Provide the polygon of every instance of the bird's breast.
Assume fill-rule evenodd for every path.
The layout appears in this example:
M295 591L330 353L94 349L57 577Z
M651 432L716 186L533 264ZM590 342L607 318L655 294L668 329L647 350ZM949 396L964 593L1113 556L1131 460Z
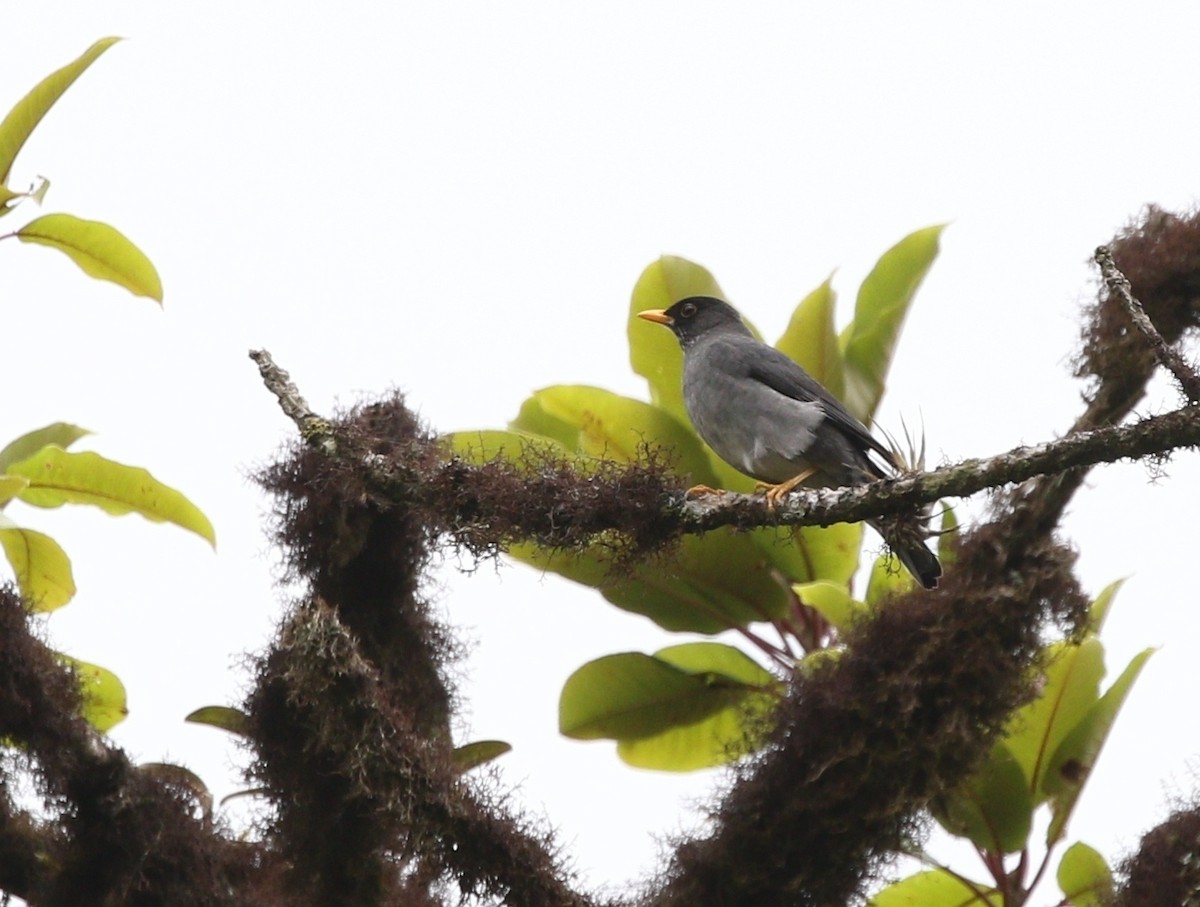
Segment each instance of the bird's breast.
M812 446L818 427L826 416L819 403L800 401L781 394L764 384L703 362L698 369L695 363L685 360L684 377L684 403L698 435L724 460L738 470L760 481L774 483L783 482L806 470L810 465L805 455Z

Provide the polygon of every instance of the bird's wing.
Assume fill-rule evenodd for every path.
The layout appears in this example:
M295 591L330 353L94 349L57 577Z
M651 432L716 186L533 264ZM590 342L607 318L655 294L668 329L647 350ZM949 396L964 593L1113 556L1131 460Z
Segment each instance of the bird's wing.
M851 441L863 450L874 450L891 466L896 467L894 455L885 447L826 389L786 355L765 344L758 344L761 348L749 361L749 377L768 386L780 394L804 402L819 402L829 422L835 426Z

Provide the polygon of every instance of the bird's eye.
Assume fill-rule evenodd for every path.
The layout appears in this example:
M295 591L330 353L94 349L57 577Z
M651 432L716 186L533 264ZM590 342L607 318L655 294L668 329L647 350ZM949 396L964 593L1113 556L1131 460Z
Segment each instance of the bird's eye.
M689 302L683 304L680 308L680 315L684 318L689 318L694 316L696 312L696 305Z

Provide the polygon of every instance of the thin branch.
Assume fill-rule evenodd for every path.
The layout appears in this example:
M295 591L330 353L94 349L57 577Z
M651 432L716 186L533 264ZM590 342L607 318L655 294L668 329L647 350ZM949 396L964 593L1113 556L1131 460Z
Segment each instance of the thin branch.
M1130 282L1116 266L1110 248L1104 244L1095 250L1094 259L1100 268L1105 283L1110 293L1120 301L1136 327L1147 340L1159 362L1173 374L1187 398L1193 404L1200 403L1200 375L1172 346L1167 343L1155 327L1139 301L1132 294Z
M251 350L248 355L257 365L265 385L276 397L285 415L295 423L302 437L308 443L321 448L328 454L333 454L336 448L330 424L312 410L291 379L289 373L276 364L267 350Z
M947 497L965 497L987 489L1095 464L1166 454L1178 448L1200 446L1200 411L1189 407L1130 424L1074 433L1060 439L1028 447L1021 447L987 459L970 459L938 470L879 481L868 485L835 489L798 489L772 514L761 496L727 492L691 499L677 505L684 531L704 531L728 524L745 528L774 524L794 526L827 525L838 522L855 522L874 517L901 514Z

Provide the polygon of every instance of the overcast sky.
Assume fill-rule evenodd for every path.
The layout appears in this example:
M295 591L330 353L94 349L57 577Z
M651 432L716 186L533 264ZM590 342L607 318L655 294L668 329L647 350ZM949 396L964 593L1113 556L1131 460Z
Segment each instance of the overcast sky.
M1080 304L1093 292L1089 253L1148 202L1186 210L1200 192L1198 9L1178 3L875 3L281 3L41 2L7 3L0 108L104 35L126 35L63 97L16 162L16 187L42 174L53 182L44 208L111 222L145 248L164 278L165 308L89 280L53 250L3 243L7 384L3 440L60 418L97 431L87 446L144 467L187 493L216 523L219 551L177 529L89 513L10 511L60 540L74 560L79 596L49 621L60 648L116 670L128 685L132 714L114 735L137 759L186 761L221 795L237 788L235 750L221 733L180 722L197 705L237 702L244 689L241 654L263 644L283 606L262 516L269 503L245 477L292 434L245 352L267 347L320 412L398 386L437 430L504 426L530 391L552 383L588 383L643 397L645 388L628 366L624 335L629 292L642 268L665 251L703 262L768 337L778 336L796 302L835 269L846 318L859 280L881 252L913 228L949 221L942 252L910 316L879 421L886 427L923 420L934 463L988 454L1060 434L1077 414L1082 386L1069 376ZM609 744L565 742L554 731L558 686L579 663L618 650L652 650L677 639L607 605L595 594L511 564L464 577L447 565L429 589L474 649L462 666L467 738L502 737L517 747L500 765L521 803L552 821L588 882L620 884L654 868L658 837L687 826L712 777L655 775L622 767ZM1106 630L1111 677L1140 648L1163 644L1129 701L1070 830L1115 858L1192 786L1200 731L1187 703L1197 687L1194 515L1200 473L1191 454L1177 457L1157 484L1137 465L1096 470L1065 524L1090 591L1129 575ZM1159 380L1144 413L1176 406L1174 390Z

